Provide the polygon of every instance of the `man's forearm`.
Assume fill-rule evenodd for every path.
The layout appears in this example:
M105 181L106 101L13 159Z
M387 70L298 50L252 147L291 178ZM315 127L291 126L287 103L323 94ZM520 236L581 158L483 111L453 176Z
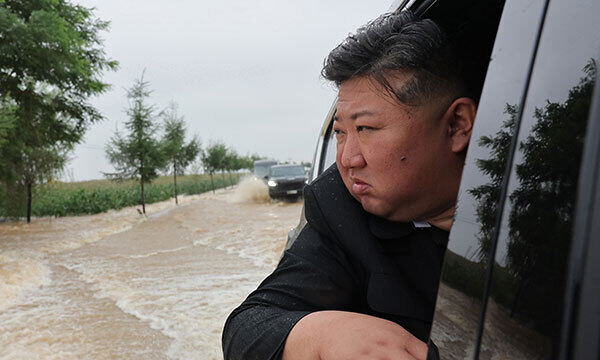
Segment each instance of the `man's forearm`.
M286 340L282 358L281 360L319 360L319 355L318 347L319 341L319 334L327 319L326 312L314 312L301 319L291 330Z

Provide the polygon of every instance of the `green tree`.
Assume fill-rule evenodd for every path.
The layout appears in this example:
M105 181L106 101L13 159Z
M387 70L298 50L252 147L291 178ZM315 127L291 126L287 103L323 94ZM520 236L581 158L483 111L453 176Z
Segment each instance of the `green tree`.
M136 179L140 181L142 210L145 215L145 198L144 185L150 182L158 176L158 170L165 167L166 161L159 142L156 138L159 127L155 122L155 109L153 105L149 105L147 101L151 93L148 82L144 81L144 73L140 78L135 80L133 86L127 90L127 97L130 105L126 111L128 118L124 125L129 132L125 138L117 130L106 147L106 155L115 168L116 172L104 174L109 178L115 180Z
M31 222L32 202L32 189L34 184L48 181L53 179L60 173L68 159L67 152L59 147L55 146L42 149L29 150L24 154L20 177L23 185L26 189L27 199L26 216L28 224Z
M202 159L205 171L210 174L211 182L213 193L215 192L214 182L213 177L215 172L224 169L228 150L226 145L221 142L212 142L202 153Z
M104 92L109 86L101 80L102 72L117 68L117 62L108 58L103 50L99 32L107 29L109 23L96 19L93 15L92 10L63 0L41 0L33 1L11 0L0 0L0 99L13 101L15 121L6 127L7 122L0 120L4 135L10 137L10 143L0 147L0 181L4 182L6 187L14 188L19 183L27 182L33 178L40 180L57 169L37 166L31 167L33 159L65 153L80 141L89 125L102 119L101 114L87 101L90 96ZM47 173L25 178L31 169L46 170ZM64 161L50 161L57 166L64 165Z
M229 175L230 185L233 186L232 173L233 171L237 171L241 169L241 166L240 157L234 149L230 148L227 151L224 163L224 167L226 171L227 171Z
M195 136L187 145L185 142L186 129L183 116L178 115L177 103L171 102L167 108L161 112L164 122L164 136L162 140L164 154L167 161L167 169L172 168L174 180L174 191L176 204L178 204L177 179L177 175L183 175L186 168L189 165L196 159L200 151L200 142Z
M0 100L0 156L3 156L0 160L0 213L4 216L20 216L22 213L22 208L19 203L23 197L24 191L19 190L15 180L17 176L9 165L7 158L10 149L14 147L15 143L11 141L15 131L18 120L16 116L16 104L10 98L6 97ZM15 197L16 193L20 196Z
M240 156L238 160L239 162L239 169L245 169L251 171L253 168L253 163L254 161L247 155L243 156Z
M260 156L256 154L251 154L253 155L247 155L243 157L242 162L243 160L243 164L242 168L247 170L252 171L254 167L254 161L259 159L261 158Z
M244 156L238 155L237 160L237 166L236 170L246 169L250 171L252 171L254 166L254 161L263 158L256 154L251 154L253 155L246 155Z
M0 5L0 88L3 96L9 93L26 115L33 109L43 108L46 112L66 114L62 118L47 119L28 117L29 122L36 121L58 139L71 140L73 135L80 135L80 129L85 128L86 122L99 120L103 117L87 102L88 96L104 92L109 86L100 79L103 70L116 69L118 62L108 59L102 48L102 41L98 33L108 28L109 23L95 18L91 9L62 0L38 0L34 1L12 0L1 0ZM49 88L58 90L51 102L45 102Z
M16 105L10 98L6 97L6 98L0 100L0 154L2 154L4 149L10 142L10 136L14 134L13 132L16 127L18 120L16 116ZM0 162L0 173L5 171L2 167L4 163Z
M3 205L5 216L21 217L25 209L27 222L31 222L33 188L36 184L50 180L60 173L67 161L67 155L72 146L60 143L56 144L44 144L44 135L38 128L30 128L25 139L20 128L17 105L11 101L5 101L0 119L0 138L4 137L5 141L0 140L0 150L2 157L0 164L1 176L0 180L4 183L8 193L9 193ZM47 117L59 117L63 115L49 113ZM51 101L53 93L46 94L47 101Z

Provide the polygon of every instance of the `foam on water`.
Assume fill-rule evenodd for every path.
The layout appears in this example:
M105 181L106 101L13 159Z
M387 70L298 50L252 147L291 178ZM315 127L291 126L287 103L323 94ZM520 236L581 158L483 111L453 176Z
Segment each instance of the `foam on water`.
M284 244L287 231L298 221L300 204L270 203L264 184L249 179L250 189L262 188L263 197L241 196L253 192L247 189L224 190L182 199L183 206L172 209L173 203L147 209L149 213L160 213L160 217L139 217L135 209L90 217L52 219L38 219L30 226L16 225L16 229L0 226L0 254L0 280L7 297L0 293L0 302L11 300L9 307L0 308L0 321L4 328L4 338L0 337L0 358L21 359L31 358L92 359L125 358L222 359L220 344L222 327L227 316L276 264Z
M189 248L189 246L181 246L183 247L179 247L171 249L162 250L154 251L149 253L136 255L131 255L125 256L126 258L133 259L137 259L146 258L157 255L162 254L181 251L182 250Z
M244 223L234 225L231 229L226 229L213 232L199 236L193 240L194 246L209 246L240 258L250 260L255 266L270 269L274 267L279 259L278 256L283 249L285 241L285 232L275 226L269 226L258 229L253 229ZM281 234L279 242L269 241L264 240L273 238L265 236L268 232L273 230Z
M63 360L80 359L147 358L165 358L164 352L168 349L164 340L155 336L158 332L131 316L125 316L110 300L94 298L88 285L73 277L74 273L60 266L50 265L52 272L53 282L34 291L26 292L21 296L23 303L0 312L0 322L4 328L0 340L0 359L59 359ZM148 349L156 351L148 356ZM162 351L155 344L162 344Z
M250 269L243 274L220 274L218 270L199 262L202 252L197 249L193 253L187 248L154 254L155 259L137 257L122 263L113 263L110 271L102 264L88 264L76 268L80 272L80 279L90 284L96 298L111 298L122 311L148 323L151 328L159 331L171 338L172 342L166 355L171 358L178 359L196 358L202 352L202 359L220 359L221 355L219 346L221 329L227 314L243 296L251 291L264 275L264 271ZM121 276L124 270L133 268L138 275L134 277ZM215 253L210 256L213 260L223 256ZM168 270L157 264L170 263ZM139 276L139 269L143 269L144 277ZM233 266L225 263L223 267Z
M34 218L30 225L22 221L0 223L0 236L8 240L0 243L0 252L7 251L13 251L21 255L25 253L35 258L39 258L76 249L91 243L96 242L111 235L126 231L150 218L165 214L176 207L173 198L165 201L146 205L147 217L138 215L137 206L129 207L118 210L111 210L105 213L91 215L57 218ZM180 196L179 203L185 206L199 199L200 195Z
M252 202L257 203L266 203L270 201L267 185L262 181L253 176L247 176L242 179L239 183L234 192L227 200L234 203L248 203Z
M0 255L0 312L18 303L19 299L24 292L35 289L43 285L49 284L51 273L47 266L38 260L30 258L22 258L15 254L4 253Z

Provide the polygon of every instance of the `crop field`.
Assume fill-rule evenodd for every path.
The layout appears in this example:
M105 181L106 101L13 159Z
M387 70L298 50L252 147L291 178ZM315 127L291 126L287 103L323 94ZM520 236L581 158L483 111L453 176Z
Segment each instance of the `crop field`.
M118 209L141 204L141 191L139 182L133 180L119 182L108 180L93 180L81 182L58 182L39 185L35 188L32 198L32 215L37 217L46 216L65 216L101 213L113 209ZM161 176L149 184L145 184L145 198L147 204L163 201L174 197L173 176ZM186 175L177 177L177 186L179 195L185 194L190 195L202 193L212 190L210 175L202 175ZM215 189L227 187L237 183L244 174L234 173L230 175L214 174L214 185ZM3 209L0 209L0 218L3 214Z

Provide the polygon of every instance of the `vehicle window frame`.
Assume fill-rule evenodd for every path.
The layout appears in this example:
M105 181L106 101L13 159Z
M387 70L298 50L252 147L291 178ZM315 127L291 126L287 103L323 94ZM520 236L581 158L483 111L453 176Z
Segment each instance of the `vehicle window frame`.
M600 263L595 259L600 253L600 182L600 76L596 73L596 84L592 97L587 131L584 145L574 225L573 246L569 261L568 286L565 299L565 306L567 310L563 319L561 354L562 359L571 358L579 360L596 358L600 358Z
M546 0L540 15L541 19L539 23L533 47L533 52L529 60L526 77L521 91L517 114L515 120L515 127L513 132L505 166L505 170L500 189L500 194L496 213L492 239L492 243L489 253L489 259L494 259L497 251L498 240L508 194L508 189L509 183L513 169L513 164L515 160L515 155L518 149L518 142L520 127L522 121L524 108L527 101L527 97L540 43L549 4L550 0ZM491 283L493 275L494 261L492 260L487 264L486 275L483 292L476 340L474 352L475 360L479 357L484 329L488 302L491 294Z
M496 213L493 231L493 236L489 253L489 259L494 259L497 249L498 238L506 200L508 195L508 185L511 174L515 154L518 148L518 142L519 128L523 115L522 110L527 99L527 95L543 28L544 20L546 16L549 0L542 0L541 10L539 14L537 26L533 32L535 40L528 48L531 52L526 60L525 74L523 78L524 81L519 90L519 96L517 97L518 111L515 118L515 128L512 134L507 156L503 179L501 183L499 200L497 205L498 209ZM481 306L477 319L477 330L471 338L474 343L473 354L473 358L477 359L481 350L481 345L485 321L485 316L487 309L487 302L490 296L491 292L490 284L493 273L493 266L494 262L490 261L485 268L485 279L483 285L483 292L479 300L481 300ZM420 16L427 16L427 13L437 1L425 1L417 7L416 11L423 14ZM486 74L484 90L490 80ZM463 178L461 181L461 189L466 178L463 172ZM436 301L436 310L439 303L439 297ZM503 10L501 19L506 15ZM499 40L496 37L494 44ZM477 120L474 127L478 126ZM443 280L440 279L440 286Z
M326 159L327 148L331 133L333 125L333 118L335 114L337 106L337 96L336 96L328 112L322 127L319 133L320 134L317 143L313 160L313 165L310 172L309 181L312 181L316 178L325 170L324 165Z
M596 241L600 236L600 88L599 83L600 77L597 72L595 78L596 84L593 90L583 146L575 204L574 218L569 257L566 262L564 296L563 315L557 347L558 359L600 359L600 263L594 260L600 253L600 242ZM513 142L518 141L519 127L523 121L523 111L529 95L531 78L534 69L541 38L544 33L546 20L549 15L548 9L550 2L546 1L535 50L525 87L525 91L516 121L517 127L512 138ZM501 202L507 201L507 184L515 165L514 157L516 149L511 143L510 154L508 161L502 189ZM486 289L484 295L485 300L479 325L481 329L475 353L475 359L480 355L483 330L485 323L485 307L491 293ZM497 252L498 234L495 233L493 247L490 252L492 256ZM496 220L501 219L506 209L500 205ZM490 286L491 276L486 281L486 288ZM493 273L492 265L488 264L489 274ZM497 222L494 229L497 233L500 228ZM589 44L596 48L600 44Z

